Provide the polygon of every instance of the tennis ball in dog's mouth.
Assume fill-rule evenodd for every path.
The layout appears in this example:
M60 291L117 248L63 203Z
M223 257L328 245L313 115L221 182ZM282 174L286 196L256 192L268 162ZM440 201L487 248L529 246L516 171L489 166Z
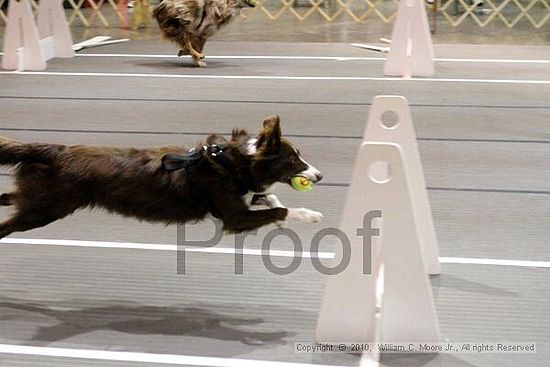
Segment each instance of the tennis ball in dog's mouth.
M255 6L257 1L255 0L248 0L248 2L251 6Z
M311 191L313 187L313 185L312 181L302 176L295 176L291 178L291 184L294 189L298 191L305 192Z

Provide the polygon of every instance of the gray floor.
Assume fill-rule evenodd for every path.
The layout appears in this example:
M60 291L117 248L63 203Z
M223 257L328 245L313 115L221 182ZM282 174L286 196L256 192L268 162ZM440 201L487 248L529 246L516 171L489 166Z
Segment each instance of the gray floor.
M145 146L168 144L192 144L210 132L228 132L235 126L257 131L263 117L276 113L281 116L283 131L324 174L324 182L308 195L280 188L282 201L323 211L326 221L317 225L290 224L307 245L313 233L326 226L337 226L351 173L355 151L359 143L373 95L398 94L406 96L411 104L442 256L496 259L549 261L550 169L550 84L514 83L509 80L550 81L550 63L494 63L437 61L437 80L382 80L380 60L294 60L210 58L207 69L189 68L189 61L172 58L78 56L75 60L51 60L47 72L59 72L187 75L193 78L97 75L0 74L0 134L27 141ZM188 253L188 275L176 275L176 255L166 251L81 248L3 244L0 254L0 344L10 344L155 353L356 366L360 357L346 354L295 354L293 348L295 340L312 340L324 281L306 259L295 273L282 277L268 273L257 256L245 257L245 275L233 275L232 255ZM442 274L431 279L443 335L451 341L537 341L537 354L483 354L384 356L381 362L390 366L545 366L550 356L549 268L504 266L444 264ZM84 211L62 221L12 237L176 244L176 228L147 224L97 211ZM272 55L381 57L343 44L228 43L211 42L206 55ZM501 58L550 59L549 47L463 46L437 46L438 58ZM128 366L134 363L13 355L1 356L0 366ZM82 53L174 55L171 44L143 40L86 51ZM369 80L226 79L221 76L306 76L365 77ZM211 229L207 223L190 228L192 238L205 238ZM6 169L0 178L0 190L9 190L11 182ZM285 241L274 242L273 249L290 249ZM259 241L250 237L245 246L258 249ZM226 237L221 245L231 246L233 237ZM481 79L504 80L495 84ZM194 78L201 75L221 78Z

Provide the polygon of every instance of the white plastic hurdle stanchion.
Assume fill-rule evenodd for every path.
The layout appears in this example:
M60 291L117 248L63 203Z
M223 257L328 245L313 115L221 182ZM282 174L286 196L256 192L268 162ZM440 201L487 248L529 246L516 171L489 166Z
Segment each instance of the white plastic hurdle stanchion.
M72 39L68 25L62 5L62 0L41 0L38 13L38 28L35 22L30 3L26 0L10 0L9 4L7 25L4 37L4 47L2 61L2 68L13 70L44 70L47 66L46 61L54 57L74 57L74 51L72 47Z
M35 70L42 70L46 68L46 61L39 46L39 34L34 19L31 6L28 0L10 0L8 7L7 24L3 44L2 68L13 70L22 70L26 69Z
M430 285L422 257L415 219L409 170L402 149L396 143L363 142L358 150L350 188L348 192L340 229L347 235L351 246L351 254L348 266L340 273L328 277L317 325L316 341L329 343L348 342L394 343L399 342L439 342L441 338ZM379 211L381 222L378 241L369 242L364 239L377 233L364 227L376 228L367 214L374 210ZM338 246L333 261L336 266L344 260L343 246ZM364 269L367 260L372 260L371 274ZM371 353L372 359L378 359L378 353ZM365 256L370 246L372 257Z
M46 60L56 57L65 58L72 58L75 54L73 47L73 42L68 23L66 19L63 7L63 0L40 0L37 20L37 24L42 43L44 44L43 49Z
M431 76L435 74L434 65L434 60L435 56L424 2L424 0L401 0L399 6L397 15L392 32L392 37L388 57L385 63L384 70L385 75L409 77L414 76Z
M411 112L406 98L401 96L376 96L373 100L364 134L363 141L384 142L390 142L398 144L403 151L404 158L407 162L408 174L410 178L409 182L419 240L425 266L428 274L439 274L441 270L439 260L439 249L430 205L414 127Z

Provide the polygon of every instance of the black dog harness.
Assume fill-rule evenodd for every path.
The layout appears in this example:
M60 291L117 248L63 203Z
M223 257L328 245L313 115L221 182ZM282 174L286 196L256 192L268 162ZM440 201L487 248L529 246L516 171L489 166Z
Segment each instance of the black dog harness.
M162 167L169 172L182 169L187 169L197 164L205 158L210 158L225 169L233 179L239 191L240 196L246 194L249 190L248 185L241 176L233 163L226 154L227 144L213 144L211 145L204 145L199 149L193 148L189 150L187 155L171 154L165 155L162 159Z

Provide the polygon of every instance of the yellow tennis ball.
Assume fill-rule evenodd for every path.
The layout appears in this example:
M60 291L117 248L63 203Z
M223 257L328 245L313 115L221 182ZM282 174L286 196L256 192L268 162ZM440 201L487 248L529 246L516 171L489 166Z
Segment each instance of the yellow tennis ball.
M298 191L305 192L311 191L313 187L313 182L305 177L299 176L295 176L291 178L291 184L294 189Z

